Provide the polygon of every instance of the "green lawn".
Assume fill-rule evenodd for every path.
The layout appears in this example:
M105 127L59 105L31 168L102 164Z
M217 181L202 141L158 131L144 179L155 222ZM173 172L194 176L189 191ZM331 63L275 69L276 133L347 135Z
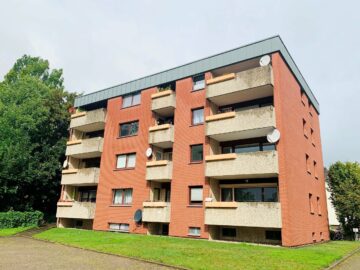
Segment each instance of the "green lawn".
M25 231L34 227L19 227L17 228L12 228L0 229L0 237L3 236L11 236L23 231Z
M329 265L336 260L355 249L360 247L360 243L345 241L338 241L298 248L288 248L254 245L242 243L234 243L212 242L204 240L197 240L168 237L139 235L69 229L63 229L55 228L35 235L35 238L43 239L88 249L144 259L192 269L204 269L208 270L215 269L279 269L284 270L289 269L293 270L310 269L321 269Z

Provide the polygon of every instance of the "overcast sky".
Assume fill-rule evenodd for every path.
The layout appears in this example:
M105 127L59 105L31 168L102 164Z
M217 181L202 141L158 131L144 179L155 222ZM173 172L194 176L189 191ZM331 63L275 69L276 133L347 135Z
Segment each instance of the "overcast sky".
M268 37L279 34L282 38L319 102L321 112L320 116L324 161L326 166L338 160L345 161L360 161L360 30L359 1L220 1L170 0L136 1L6 1L0 0L0 79L9 70L17 58L25 54L42 57L49 60L52 68L60 68L64 70L65 85L67 90L87 93L134 79Z

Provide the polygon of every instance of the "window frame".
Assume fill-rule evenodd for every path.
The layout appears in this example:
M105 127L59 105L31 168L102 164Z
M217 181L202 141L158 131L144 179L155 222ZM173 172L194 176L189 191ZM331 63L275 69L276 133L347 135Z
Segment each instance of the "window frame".
M126 153L118 154L116 155L115 164L115 170L126 170L135 169L136 165L136 152L131 152L133 153ZM118 167L118 160L119 156L125 156L125 167ZM135 165L132 167L128 167L129 156L130 156L133 155L135 156Z
M317 202L318 216L322 216L322 211L321 207L320 198L318 195L316 198Z
M204 107L199 107L197 108L192 108L191 111L191 126L194 126L203 125L205 121L205 117L204 114L205 112ZM202 122L196 123L194 123L194 112L196 111L200 111L198 110L202 110Z
M307 173L311 175L311 171L310 160L310 156L307 154L305 154L306 165L306 169Z
M110 205L117 206L131 206L133 202L133 188L115 188L117 189L112 189L112 204ZM125 192L127 191L130 190L131 192L131 202L129 203L125 203ZM115 195L117 191L121 191L121 203L115 203Z
M122 103L121 108L123 109L139 105L141 104L141 91L138 92L134 93L133 93L126 95L122 96ZM128 106L124 106L124 99L127 98L128 98L131 97L131 104ZM134 96L138 96L138 95L140 96L139 103L134 104Z
M190 145L190 163L202 163L204 159L204 151L203 144L192 144L194 145ZM200 160L193 160L193 156L192 151L193 147L197 147L195 146L201 146L202 148L202 159Z
M223 195L222 189L231 189L231 202L259 202L270 203L279 202L279 187L276 185L266 186L268 185L262 186L246 186L242 187L241 185L229 185L231 186L223 185L225 186L220 186L220 202L229 202L224 200ZM246 189L249 188L256 188L261 189L261 200L259 201L237 201L236 198L235 189ZM267 188L275 188L277 193L277 196L276 201L266 201L265 198L265 189Z
M313 194L311 193L309 193L309 197L308 195L309 200L310 214L313 215L314 215L315 211L314 212L313 198Z
M201 91L199 90L204 90L206 86L206 83L205 74L198 74L194 76L193 75L192 80L193 83L192 92ZM197 80L194 80L198 77L203 77L203 82L204 80L203 85L204 86L200 88L196 88L195 90L195 85L196 85L195 83ZM200 81L202 81L202 80L198 80Z
M119 137L117 138L124 138L133 136L137 136L139 131L139 120L133 120L135 121L131 121L120 123L119 126L119 135L118 133ZM123 135L121 135L122 127L124 125L130 125L135 123L137 123L137 130L135 134Z
M121 232L128 233L130 230L130 224L128 223L116 223L110 222L108 223L109 229L109 231L117 232ZM118 225L119 229L115 229L111 229L111 225ZM127 226L127 230L121 230L120 227L121 229L121 225L125 225Z
M196 237L200 237L201 235L201 227L189 226L188 229L188 236ZM194 233L190 233L190 231L191 229L195 229L199 232L195 234Z
M202 206L203 204L204 199L203 192L204 192L203 187L202 185L197 185L193 186L189 186L189 198L188 203L189 201L189 205L194 206ZM202 199L201 201L197 200L192 200L191 191L193 189L201 189L201 195Z

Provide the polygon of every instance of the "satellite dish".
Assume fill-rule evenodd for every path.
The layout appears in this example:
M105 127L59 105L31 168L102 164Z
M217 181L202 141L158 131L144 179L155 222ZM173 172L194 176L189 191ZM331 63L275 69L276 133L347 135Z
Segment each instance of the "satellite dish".
M68 164L69 166L68 161L67 159L66 159L63 164L63 168L65 169L68 168Z
M139 209L137 211L136 209L134 216L134 220L136 223L140 223L142 220L142 211L143 210Z
M149 147L146 151L146 155L148 158L151 157L152 153L152 149Z
M268 142L272 143L276 143L280 138L280 131L278 129L274 129L274 130L267 134L267 138Z
M266 56L262 56L259 62L260 66L264 67L265 66L269 65L271 61L271 57L268 55L264 55Z

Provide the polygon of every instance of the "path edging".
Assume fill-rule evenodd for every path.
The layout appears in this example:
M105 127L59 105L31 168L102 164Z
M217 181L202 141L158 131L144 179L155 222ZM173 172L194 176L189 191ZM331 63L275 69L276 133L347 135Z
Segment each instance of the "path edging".
M360 251L360 247L359 247L340 259L336 261L326 268L323 270L329 270L333 269L338 265L346 260L350 257L354 255L356 253Z

